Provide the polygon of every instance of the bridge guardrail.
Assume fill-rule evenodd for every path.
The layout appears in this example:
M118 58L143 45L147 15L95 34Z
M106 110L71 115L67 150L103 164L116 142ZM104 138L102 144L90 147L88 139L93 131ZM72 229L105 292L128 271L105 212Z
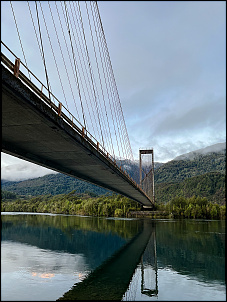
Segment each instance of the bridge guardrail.
M63 118L64 121L68 124L80 135L90 144L119 170L130 182L150 200L148 196L136 182L131 178L127 172L117 165L116 160L111 154L106 151L106 150L96 139L68 110L57 98L53 93L49 91L47 87L38 79L16 55L1 41L1 43L9 52L15 59L15 65L1 52L1 63L11 72L17 77L34 93L43 101L53 110L58 113L59 117ZM30 80L26 77L24 73L20 69L20 63L27 72L28 72ZM33 81L35 80L41 86L41 90L31 81L31 76L33 77ZM48 98L48 96L44 93L43 89L45 89L48 95L52 96L52 99ZM15 68L17 68L17 74L15 74ZM19 64L17 63L19 59Z

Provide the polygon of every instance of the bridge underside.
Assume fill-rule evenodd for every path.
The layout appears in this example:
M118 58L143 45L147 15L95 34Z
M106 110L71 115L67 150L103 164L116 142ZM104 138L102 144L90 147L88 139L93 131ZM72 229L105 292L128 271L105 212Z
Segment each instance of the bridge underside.
M81 179L121 194L130 198L138 202L147 207L153 207L150 199L114 165L67 123L52 109L46 104L33 92L3 66L2 67L2 151L9 154L67 175Z

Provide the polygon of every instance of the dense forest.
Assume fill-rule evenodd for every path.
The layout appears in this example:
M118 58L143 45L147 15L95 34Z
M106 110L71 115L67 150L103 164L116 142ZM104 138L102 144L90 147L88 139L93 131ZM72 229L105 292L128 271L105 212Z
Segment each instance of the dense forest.
M67 194L74 190L78 193L87 193L92 194L95 196L106 194L111 194L113 193L105 189L89 183L85 181L81 180L59 173L55 174L51 174L36 178L27 180L14 182L10 181L6 181L2 182L2 190L11 192L21 196L21 195L28 196L49 195L47 194L56 195L63 194Z
M207 173L202 175L189 178L185 179L184 181L178 182L161 183L155 185L155 196L156 202L160 204L163 203L165 204L175 197L180 197L189 198L193 196L193 195L202 197L206 197L209 202L216 203L222 205L226 203L225 188L225 175L221 173L217 172Z
M201 197L192 196L191 198L177 197L174 198L166 204L157 205L157 209L162 211L168 214L172 218L184 218L191 219L189 218L198 219L226 219L226 205L219 205L216 203L208 202L207 198Z
M225 193L225 186L226 152L214 152L207 154L198 154L191 159L177 160L173 160L164 164L156 163L155 168L155 210L162 212L164 216L173 217L219 219L225 217L225 206L226 202ZM37 212L43 212L85 215L102 216L129 217L133 211L137 211L142 208L139 204L127 198L87 182L67 176L61 173L57 173L23 181L15 182L1 180L2 211ZM127 169L131 176L138 182L139 172L139 168L137 163L132 163Z
M26 212L49 213L59 214L82 215L87 215L103 217L131 217L131 213L141 210L141 207L138 203L120 195L106 196L105 195L100 197L78 196L75 191L70 192L72 193L53 196L49 195L39 196L28 199L4 200L1 204L1 211L14 212ZM210 203L206 198L196 197L194 196L190 198L178 197L173 198L166 204L156 204L155 209L160 217L168 215L168 218L188 218L219 219L225 219L226 206ZM152 214L156 214L154 210Z
M82 196L78 196L74 190L68 194L64 194L52 196L50 195L45 195L33 197L29 199L19 199L9 201L5 200L1 202L1 211L35 212L47 213L64 214L71 214L86 215L112 217L126 217L130 211L135 211L140 209L140 205L138 203L120 195L106 196L104 195L100 197L90 197L87 195Z
M225 174L226 170L226 153L221 152L219 153L212 153L203 155L201 154L197 155L194 159L190 160L191 159L181 160L173 160L166 163L156 169L154 174L155 178L155 182L156 184L160 183L179 182L192 177L201 175L212 172L217 172Z

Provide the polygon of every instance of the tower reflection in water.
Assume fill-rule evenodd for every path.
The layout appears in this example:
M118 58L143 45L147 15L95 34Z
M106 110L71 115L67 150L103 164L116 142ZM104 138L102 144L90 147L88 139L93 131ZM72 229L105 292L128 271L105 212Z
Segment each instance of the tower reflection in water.
M156 237L155 232L153 232L150 238L147 246L144 253L141 258L141 293L151 297L152 296L157 296L158 292L158 285L157 264L156 243Z
M140 221L140 230L135 237L134 237L117 252L100 266L88 275L88 277L81 282L76 284L58 300L135 300L134 293L138 294L138 288L135 284L135 279L138 280L138 269L142 270L140 278L142 286L141 291L148 295L157 294L157 262L156 258L155 225L149 221L143 220L145 221ZM153 270L155 271L152 278L150 275ZM153 278L153 281L148 281Z
M141 295L145 295L149 297L153 297L158 296L158 277L157 260L156 237L155 229L155 225L152 225L151 230L152 230L146 247L140 259L140 262L135 270L135 271L129 286L125 294L124 295L122 300L127 301L133 301L141 299Z

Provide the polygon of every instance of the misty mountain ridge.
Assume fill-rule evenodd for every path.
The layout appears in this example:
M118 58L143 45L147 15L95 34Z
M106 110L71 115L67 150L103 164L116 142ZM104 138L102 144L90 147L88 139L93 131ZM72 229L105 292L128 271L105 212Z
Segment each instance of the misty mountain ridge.
M200 155L205 155L212 153L223 153L223 155L226 151L226 142L222 143L219 143L203 148L193 151L180 155L173 159L174 160L192 160L196 157Z

